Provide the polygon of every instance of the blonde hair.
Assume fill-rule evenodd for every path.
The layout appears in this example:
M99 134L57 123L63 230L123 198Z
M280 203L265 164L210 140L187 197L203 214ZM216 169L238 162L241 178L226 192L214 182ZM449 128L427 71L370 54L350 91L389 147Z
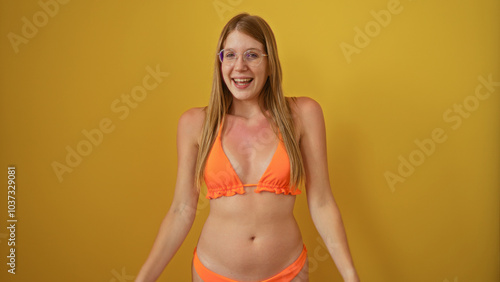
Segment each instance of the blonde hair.
M269 25L260 16L253 16L246 13L241 13L232 18L225 26L222 31L217 46L217 53L221 50L228 35L235 30L245 33L264 45L268 60L269 76L259 96L261 109L264 114L269 109L269 116L265 116L269 119L276 135L276 125L282 135L283 141L290 160L290 186L300 187L304 181L305 172L299 146L295 139L295 129L290 106L283 95L282 84L282 72L274 35ZM199 193L202 182L206 161L218 132L218 127L231 105L232 101L232 95L223 80L221 65L217 56L214 56L214 72L212 88L209 104L205 109L205 119L199 144L195 175L195 185Z

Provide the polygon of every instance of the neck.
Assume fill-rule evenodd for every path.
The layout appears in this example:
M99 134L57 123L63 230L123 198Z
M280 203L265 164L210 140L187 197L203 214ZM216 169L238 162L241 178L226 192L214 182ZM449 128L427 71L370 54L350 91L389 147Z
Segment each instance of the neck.
M256 98L249 100L239 100L233 97L232 103L230 108L229 110L229 114L241 117L248 119L251 119L262 115L263 114L260 106L259 105L260 102L257 96Z

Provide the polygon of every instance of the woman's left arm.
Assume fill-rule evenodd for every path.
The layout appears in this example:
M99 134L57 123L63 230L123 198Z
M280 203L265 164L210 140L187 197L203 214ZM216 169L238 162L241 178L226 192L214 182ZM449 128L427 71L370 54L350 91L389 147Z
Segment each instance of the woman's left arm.
M315 100L305 97L300 97L297 104L298 116L301 124L300 137L300 147L306 174L306 179L305 183L309 210L315 226L323 240L340 273L345 281L359 281L358 275L355 269L348 245L347 239L340 212L333 196L330 185L327 160L326 137L325 123L321 106Z

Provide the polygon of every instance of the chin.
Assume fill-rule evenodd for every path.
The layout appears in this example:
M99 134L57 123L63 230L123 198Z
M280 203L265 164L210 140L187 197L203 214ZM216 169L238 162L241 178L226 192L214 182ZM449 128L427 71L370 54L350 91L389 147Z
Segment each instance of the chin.
M238 91L231 91L231 93L233 96L233 98L240 100L250 100L255 98L258 97L258 94L254 93L242 93Z

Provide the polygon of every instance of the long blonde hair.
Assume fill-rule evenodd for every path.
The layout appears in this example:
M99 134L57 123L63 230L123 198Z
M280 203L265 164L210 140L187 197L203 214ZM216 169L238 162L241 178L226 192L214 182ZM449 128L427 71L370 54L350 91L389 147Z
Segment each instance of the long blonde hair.
M217 53L221 50L228 35L235 30L245 33L263 44L268 60L269 76L259 96L261 109L264 114L269 109L269 116L265 116L270 120L276 134L276 125L282 135L283 141L290 160L290 185L298 188L303 184L305 177L305 172L299 146L295 138L295 129L290 106L283 95L282 84L282 72L274 35L268 24L260 16L253 16L246 13L241 13L232 18L225 26L222 31L217 46ZM233 96L223 81L221 66L218 57L214 55L214 72L212 88L209 104L205 109L205 119L201 136L200 136L195 176L195 185L199 193L202 182L206 161L217 134L219 125L231 106Z

